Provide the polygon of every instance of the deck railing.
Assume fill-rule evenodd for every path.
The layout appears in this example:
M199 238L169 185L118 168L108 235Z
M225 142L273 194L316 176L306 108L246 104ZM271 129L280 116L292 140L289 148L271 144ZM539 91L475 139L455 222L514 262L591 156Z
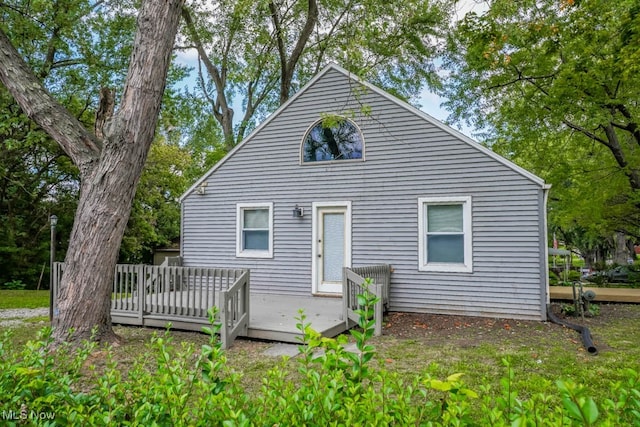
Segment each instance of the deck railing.
M374 265L368 266L352 268L345 267L343 270L343 308L345 321L348 328L350 320L356 322L359 320L359 314L355 312L361 308L358 303L357 296L365 291L364 283L367 278L372 278L372 283L367 290L374 294L378 300L374 307L375 333L378 336L382 334L382 329L384 306L388 301L390 278L391 269L389 265Z
M249 270L234 270L241 271L240 276L237 277L231 286L220 292L219 315L221 326L220 334L222 343L232 343L238 335L248 335L248 330L250 315L250 295L249 291L250 275Z
M371 278L373 282L382 285L382 301L386 309L387 305L388 307L389 297L390 280L391 270L391 266L387 264L380 264L378 265L374 265L355 267L349 268L354 272L364 278Z
M215 306L219 309L217 321L221 325L220 336L223 347L227 348L238 335L246 335L249 324L249 271L245 269L232 269L214 268L117 264L113 286L111 306L111 316L114 323L134 325L163 326L170 321L175 327L197 330L208 323L208 309ZM57 298L57 292L65 263L54 263L54 302Z

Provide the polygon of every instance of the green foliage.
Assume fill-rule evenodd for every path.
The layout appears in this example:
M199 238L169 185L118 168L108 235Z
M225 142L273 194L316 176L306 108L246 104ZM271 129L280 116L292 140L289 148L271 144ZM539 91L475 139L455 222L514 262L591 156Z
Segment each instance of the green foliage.
M640 375L636 370L626 369L616 373L605 394L593 396L589 387L573 380L558 379L555 392L551 382L543 384L545 391L524 396L517 391L518 376L508 359L502 360L506 373L500 381L497 397L486 384L476 392L463 381L463 374L456 373L441 379L433 375L439 368L434 364L408 379L375 366L376 349L369 343L372 331L371 315L375 297L366 291L361 297L359 328L351 332L356 350L348 350L346 337L334 339L324 338L312 329L302 312L299 317L298 327L303 335L297 359L284 358L281 364L265 372L261 388L248 393L240 384L240 374L231 370L217 337L216 310L208 312L212 327L203 328L209 339L199 352L190 344L176 345L169 331L154 335L144 352L125 370L114 361L111 350L87 343L72 352L67 346L51 351L51 329L45 327L38 339L21 348L13 348L11 334L5 333L0 340L0 406L4 411L3 422L8 425L41 425L43 417L50 417L58 425L144 425L171 426L212 425L235 426L266 425L402 425L459 426L600 425L607 426L640 424ZM97 359L105 364L99 369L92 365ZM295 364L297 370L286 369L287 364Z
M568 279L571 283L572 282L580 281L581 277L581 273L579 271L573 270L569 270L568 273Z
M190 185L188 171L192 166L192 159L188 150L176 144L157 138L152 145L141 177L138 186L127 228L120 249L120 261L127 263L151 263L153 258L153 250L160 247L169 247L178 241L180 234L180 211L178 198Z
M554 271L550 270L549 271L549 284L553 286L553 285L557 285L560 283L560 279L559 277Z
M572 316L577 315L576 308L574 304L570 303L562 303L561 306L561 312L566 315Z
M596 304L592 303L586 304L580 309L580 308L577 309L575 304L571 303L561 303L560 309L562 313L568 316L579 316L583 314L591 317L600 315L600 306ZM580 310L583 310L583 313L580 313Z
M600 307L598 304L590 303L588 307L588 313L592 316L598 316L600 313Z
M13 280L11 281L3 283L5 284L0 285L0 289L11 290L24 290L26 286L27 285L20 280Z
M95 349L95 344L86 343L72 353L70 347L64 346L57 349L54 354L51 348L51 328L47 327L40 331L36 341L29 341L21 351L15 351L11 346L11 335L6 331L0 340L0 405L4 411L6 425L18 425L24 422L20 417L30 421L30 425L36 425L39 416L45 416L49 419L54 419L60 424L69 424L74 420L70 413L63 412L59 409L73 407L85 408L92 403L90 397L84 393L73 391L72 386L77 384L81 376L81 370L90 353ZM7 418L6 411L13 411L16 415ZM56 364L56 360L64 362Z
M100 89L106 86L121 94L133 40L137 2L122 0L113 2L69 1L51 2L10 0L0 3L0 27L53 96L89 129L93 127ZM0 284L14 280L22 280L30 290L48 284L50 239L49 216L55 213L59 219L55 247L58 262L64 258L71 232L78 194L78 171L55 141L25 116L4 88L0 88L0 225L0 259L4 260L0 273ZM214 120L203 113L203 101L175 87L187 74L185 67L173 66L170 70L157 132L158 137L149 155L148 164L141 179L122 248L121 259L128 262L149 262L154 248L168 245L178 238L180 213L176 199L194 178L222 156L212 148L217 130L210 125Z
M87 127L92 128L100 87L105 86L117 86L122 84L127 66L135 20L131 13L133 4L127 0L115 2L66 1L54 2L10 0L0 3L0 27L50 93ZM48 284L49 246L49 216L55 212L59 219L56 245L58 258L64 255L74 215L78 185L78 172L59 146L45 132L26 117L16 103L2 86L0 90L0 224L0 257L3 261L3 267L0 271L0 282L16 279L22 280L31 289L35 289L42 277L42 284Z
M595 275L591 278L590 282L597 286L603 286L607 284L608 283L607 278L604 274L598 274L600 275Z
M608 1L604 0L527 0L515 2L508 0L491 0L486 14L470 13L460 21L447 43L445 66L451 71L443 92L454 121L467 120L484 132L485 142L496 151L537 174L552 184L549 200L549 221L552 229L558 231L566 242L591 258L610 248L613 232L624 230L630 235L637 236L640 223L639 197L640 185L640 135L637 131L640 120L640 74L637 69L640 15L637 0Z

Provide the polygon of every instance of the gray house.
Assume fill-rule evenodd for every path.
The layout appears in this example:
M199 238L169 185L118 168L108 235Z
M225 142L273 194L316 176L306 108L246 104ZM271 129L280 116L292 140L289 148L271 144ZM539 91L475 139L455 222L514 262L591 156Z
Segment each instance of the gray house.
M342 267L382 264L392 265L388 307L392 311L420 312L544 320L548 301L546 211L547 186L542 180L417 109L332 64L315 77L182 195L182 252L184 266L219 266L251 269L251 292L280 295L329 297L341 294Z

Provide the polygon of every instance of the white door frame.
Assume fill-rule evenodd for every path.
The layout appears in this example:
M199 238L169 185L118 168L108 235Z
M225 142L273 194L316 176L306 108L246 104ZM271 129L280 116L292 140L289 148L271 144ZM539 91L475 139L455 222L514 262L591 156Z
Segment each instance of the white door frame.
M314 202L312 205L312 220L313 224L312 231L312 293L317 294L342 295L342 284L334 286L330 289L319 289L320 285L320 273L319 262L321 262L321 245L319 233L319 225L322 217L321 212L332 208L336 208L344 210L345 216L345 234L344 238L345 246L344 254L345 254L344 266L351 267L352 249L352 240L351 201L331 201L327 202Z

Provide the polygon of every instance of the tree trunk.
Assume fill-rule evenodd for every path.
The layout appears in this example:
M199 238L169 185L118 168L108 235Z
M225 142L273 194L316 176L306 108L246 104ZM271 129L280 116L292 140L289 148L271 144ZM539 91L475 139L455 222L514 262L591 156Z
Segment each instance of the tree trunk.
M626 239L626 235L621 232L616 232L614 236L614 255L613 260L614 264L623 265L627 265L629 257L627 249Z
M59 143L81 172L80 198L71 235L53 323L55 342L90 338L92 329L96 328L96 339L111 340L115 338L110 321L111 291L119 248L126 227L139 178L154 135L176 32L178 27L183 0L142 1L138 19L138 26L128 73L119 110L102 128L103 141L92 135L58 103L49 95L9 42L6 36L0 30L0 79L28 116L35 121Z
M285 46L285 31L282 27L281 17L274 1L269 1L269 7L273 24L275 29L276 42L279 55L281 72L280 97L280 105L284 104L289 98L295 70L296 66L309 39L318 21L319 12L318 7L317 0L308 0L308 5L307 16L303 27L298 35L298 39L287 59L287 50Z

